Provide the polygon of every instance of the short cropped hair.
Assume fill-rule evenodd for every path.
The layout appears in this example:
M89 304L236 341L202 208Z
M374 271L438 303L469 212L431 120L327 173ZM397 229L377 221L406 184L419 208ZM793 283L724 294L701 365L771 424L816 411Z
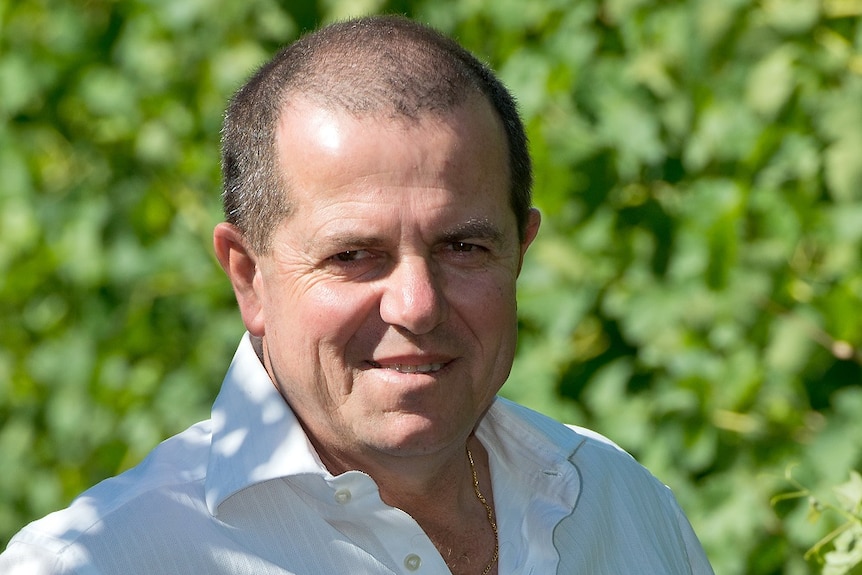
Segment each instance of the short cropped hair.
M358 116L380 115L409 120L428 114L444 114L467 100L471 94L483 94L500 119L507 139L511 206L515 214L520 237L523 241L531 203L532 169L524 126L512 95L490 69L457 43L431 28L399 16L388 15L367 17L333 24L305 36L285 47L257 71L233 97L226 112L222 135L223 204L226 220L238 228L255 251L262 254L269 252L273 231L291 212L289 185L290 174L281 175L276 146L276 131L281 114L293 97L301 97L331 109L341 109Z

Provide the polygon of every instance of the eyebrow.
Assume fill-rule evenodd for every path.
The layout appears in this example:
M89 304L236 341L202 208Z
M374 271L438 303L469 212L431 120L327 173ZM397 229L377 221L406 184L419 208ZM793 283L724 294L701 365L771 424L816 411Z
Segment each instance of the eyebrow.
M447 242L463 241L469 239L482 239L498 245L503 245L506 238L505 234L487 218L473 218L454 225L440 234L440 241ZM308 241L305 249L309 249L313 246L324 247L328 250L339 249L343 247L347 249L364 249L375 248L385 243L383 238L375 236L368 236L352 233L345 234L334 234L315 241Z
M443 235L443 239L447 241L454 241L472 238L488 240L497 244L501 244L504 242L505 234L487 218L475 218L466 221L455 226L446 231Z
M335 235L329 236L317 241L306 241L306 249L310 249L314 246L322 246L330 250L344 248L352 250L357 249L365 249L377 247L383 243L383 239L373 236L371 237L351 234L345 235Z

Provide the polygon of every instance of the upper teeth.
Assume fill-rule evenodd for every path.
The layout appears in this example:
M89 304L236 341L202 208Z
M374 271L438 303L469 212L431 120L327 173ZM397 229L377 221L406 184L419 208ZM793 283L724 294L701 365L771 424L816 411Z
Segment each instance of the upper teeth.
M443 363L437 363L418 365L394 364L380 364L372 361L372 366L379 368L390 369L402 373L426 373L435 372L439 370L443 367Z

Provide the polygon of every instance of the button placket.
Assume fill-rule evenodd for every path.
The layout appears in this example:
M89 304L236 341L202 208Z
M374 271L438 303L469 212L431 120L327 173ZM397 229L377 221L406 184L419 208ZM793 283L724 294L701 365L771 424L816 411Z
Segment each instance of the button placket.
M447 567L434 546L412 517L401 510L387 505L381 500L377 486L370 477L360 471L349 471L339 476L327 478L328 493L327 497L331 504L327 506L330 517L341 525L340 529L350 533L349 537L362 548L369 551L378 548L386 553L386 558L381 561L393 571L405 575L419 575L423 573L445 573Z

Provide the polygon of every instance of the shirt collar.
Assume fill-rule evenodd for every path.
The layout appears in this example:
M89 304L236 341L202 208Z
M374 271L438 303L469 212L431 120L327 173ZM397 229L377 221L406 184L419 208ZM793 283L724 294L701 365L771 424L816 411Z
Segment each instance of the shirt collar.
M298 420L273 383L254 350L250 336L246 332L237 350L212 409L212 440L205 486L207 508L216 517L219 505L232 495L252 485L276 478L299 474L327 475Z
M581 429L563 425L548 417L498 396L477 427L476 435L488 452L494 486L506 484L508 488L501 489L513 505L521 504L526 506L541 492L549 504L560 509L571 508L571 503L577 500L580 492L582 479L577 459L579 450L589 439L580 433ZM541 485L547 485L548 489L543 491ZM524 500L519 502L514 501L519 497Z
M549 526L556 525L573 511L581 492L582 478L575 461L576 455L586 439L547 417L501 398L497 398L478 426L476 435L488 451L497 517L500 571L518 573L556 573L559 558Z
M521 462L525 456L532 460L537 466L552 467L558 465L571 465L574 455L587 438L582 428L563 425L547 416L508 400L497 397L477 428L476 434L486 448L496 446L493 450L496 455Z

